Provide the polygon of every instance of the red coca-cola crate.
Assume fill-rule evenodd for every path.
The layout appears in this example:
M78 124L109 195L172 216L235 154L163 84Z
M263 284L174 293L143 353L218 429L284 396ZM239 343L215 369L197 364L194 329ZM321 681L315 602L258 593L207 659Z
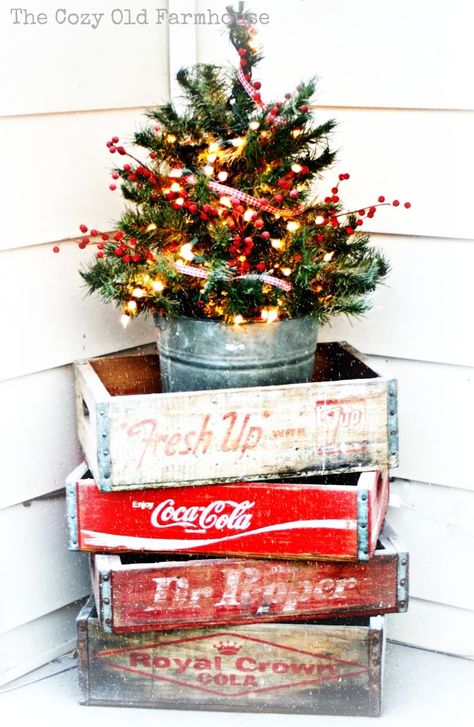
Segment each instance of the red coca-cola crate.
M386 523L373 557L367 562L303 561L176 556L165 559L152 556L99 554L91 556L91 566L97 611L101 627L108 632L133 631L195 627L336 617L377 615L382 613L406 611L408 600L408 555L390 527Z
M381 706L384 648L384 618L380 616L345 622L307 623L303 624L271 623L183 630L112 634L101 630L92 600L82 610L78 619L78 635L80 702L86 704L173 709L359 715L378 716Z
M278 482L249 482L200 485L190 488L169 488L101 493L87 471L87 465L83 464L69 476L67 484L69 535L69 549L97 552L179 552L283 558L319 558L367 560L374 551L387 509L389 484L387 471L375 471L326 476L315 480Z

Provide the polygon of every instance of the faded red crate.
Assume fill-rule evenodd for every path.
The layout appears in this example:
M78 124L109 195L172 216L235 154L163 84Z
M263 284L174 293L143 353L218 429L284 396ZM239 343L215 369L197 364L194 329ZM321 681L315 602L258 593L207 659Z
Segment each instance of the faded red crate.
M232 481L281 478L288 476L385 469L396 466L398 458L397 397L396 381L380 376L363 362L359 354L344 343L318 344L313 383L191 392L161 393L158 356L110 356L76 364L76 375L78 435L88 463L101 491Z
M78 633L80 700L82 704L203 710L362 715L378 716L381 706L384 631L382 615L348 623L262 624L176 631L159 631L130 634L108 634L101 629L91 600L78 617Z
M387 472L374 471L322 477L325 484L303 481L229 483L106 493L100 493L94 480L87 475L85 463L71 474L67 482L69 549L97 552L179 552L283 558L319 558L367 560L374 551L387 509L389 485Z
M102 628L108 632L168 629L279 621L308 618L332 618L346 616L364 616L406 611L408 600L408 555L399 542L393 530L386 523L373 557L367 562L352 563L328 561L285 561L227 558L170 558L166 560L155 556L119 555L91 555L91 570L98 616Z

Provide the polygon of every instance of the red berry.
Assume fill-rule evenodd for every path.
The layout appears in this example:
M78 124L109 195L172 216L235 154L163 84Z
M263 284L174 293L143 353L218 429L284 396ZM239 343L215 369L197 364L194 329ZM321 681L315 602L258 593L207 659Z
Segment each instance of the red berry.
M112 146L109 148L109 152L112 153L116 153L117 150L116 147Z
M292 94L290 93L286 93L285 95L285 99L289 100L290 98L291 100Z
M88 244L83 241L81 241L78 245L78 246L80 249L84 249L87 245Z
M124 238L125 234L123 231L119 231L115 233L114 238L115 241L119 242Z
M119 137L117 136L113 136L111 140L114 144L118 143L119 141Z
M301 105L299 109L301 112L305 114L308 113L309 109L310 108L306 105Z
M109 188L111 191L115 191L117 188L117 186L115 184L111 184L110 186L109 184Z
M92 229L90 232L90 235L94 237L98 236L100 233L96 229Z
M369 211L367 215L367 218L372 219L374 217L374 213Z
M59 253L60 251L59 245L58 247L57 245L53 247L52 250L55 253Z
M245 239L244 237L244 242L246 245L253 244L253 241L251 237L246 237Z
M123 253L123 249L119 247L115 249L114 254L118 257L120 257Z
M119 179L119 174L117 172L113 172L111 176L113 180L114 179L116 180Z
M79 228L81 232L86 233L88 231L88 227L86 225L82 224L81 224Z
M274 197L274 201L278 204L280 204L283 200L283 196L280 194L276 194Z
M101 236L102 240L107 241L109 238L110 237L106 234L104 232Z
M335 203L339 202L339 198L340 199L337 195L334 195L332 198L332 202Z
M349 236L353 234L354 234L354 229L351 227L347 227L346 230L347 235L349 235Z
M130 245L134 246L135 245L137 244L137 239L133 237L131 237L129 241Z
M396 207L399 206L400 203L399 200L394 200L392 203L392 205Z
M331 203L332 199L332 197L326 196L324 200L326 204L327 204Z
M133 262L139 262L140 258L140 256L136 254L134 254L131 259L132 259ZM153 255L150 253L148 253L148 256L151 258L149 259L153 259Z
M371 215L375 214L376 210L377 209L373 206L372 205L369 209L369 213L373 214Z
M238 49L238 54L242 57L246 55L247 50L243 48L239 48L241 49Z
M293 199L297 199L299 195L299 192L296 190L294 189L290 191L290 197Z
M129 263L131 259L130 256L131 255L124 255L123 258L123 262L128 263Z
M104 257L104 253L101 251L100 251L96 253L96 257L99 258L99 259Z
M305 166L302 167L301 174L308 175L310 171L309 167L305 165Z
M337 194L338 192L338 187L333 187L331 190L332 194Z
M263 272L265 269L265 264L263 262L259 262L258 264L257 262L256 268L259 272Z
M350 178L350 174L348 173L347 173L344 175L344 179L347 180L351 179Z
M382 195L378 197L378 202L380 203L384 203L385 201L385 197Z
M261 233L261 235L262 239L266 240L270 239L270 233L267 231L265 231Z
M118 147L117 146L117 150L119 154L124 155L126 154L126 151L124 147L122 146Z
M358 226L362 226L363 225L363 221L362 219L358 219L356 222L357 227Z
M255 83L254 81L253 87L257 90L259 90L260 89L262 84L260 83L262 82L257 81Z
M190 204L188 208L191 213L193 214L197 212L198 208L198 206L197 205L193 203L194 204Z
M112 142L111 141L107 141L106 144L106 145L109 149L112 145Z
M88 237L83 237L82 239L82 243L84 243L84 245L85 245L89 244L90 240Z
M247 64L247 60L245 58L241 58L240 65L241 67L245 67Z
M339 180L343 181L345 179L345 175L343 174L339 174Z
M405 202L404 205L405 208L407 209L411 208L411 203L409 202Z
M365 209L362 209L358 211L358 213L360 216L364 216L365 214Z
M127 172L129 172L131 170L131 166L129 164L125 164L123 167L123 170Z
M99 243L98 242L97 247L99 250L103 250L104 249L104 245L103 243Z
M259 219L257 219L254 224L255 228L258 229L262 229L264 225L264 224L263 220Z
M253 100L257 102L260 102L261 100L261 95L259 93L255 93L254 95L253 93Z

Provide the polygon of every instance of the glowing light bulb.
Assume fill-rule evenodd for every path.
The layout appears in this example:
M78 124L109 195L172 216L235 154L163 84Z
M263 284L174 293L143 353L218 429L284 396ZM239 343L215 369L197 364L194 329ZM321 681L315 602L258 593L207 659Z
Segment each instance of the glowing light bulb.
M192 250L192 244L190 243L186 243L181 246L180 251L180 255L183 259L188 261L192 261L194 257L194 254Z
M268 314L266 322L271 323L277 320L279 316L279 314L278 309L274 308L268 310Z
M231 208L232 204L231 203L231 199L227 196L221 196L219 200L221 205L225 207Z
M166 137L167 142L171 144L175 143L177 141L177 137L173 134L168 134Z
M152 289L156 292L161 292L163 291L165 286L161 280L154 280L152 284Z
M294 221L289 221L287 225L287 230L290 232L294 232L299 229L300 225L298 222Z
M170 190L170 191L175 192L179 192L181 191L181 187L179 183L175 182L171 185Z
M129 300L127 304L127 310L131 313L133 313L137 311L137 305L136 301L132 300Z
M134 289L132 293L132 296L136 298L142 298L144 295L145 294L143 289L138 287Z
M124 312L120 318L121 325L122 325L124 329L127 327L130 321L130 317L126 314Z
M205 175L209 177L213 175L214 171L214 170L213 166L209 165L206 165L203 170L205 174Z
M236 148L242 147L245 143L245 139L242 137L238 137L231 140L231 144Z
M223 182L227 180L228 176L228 173L224 171L220 171L218 175L218 179Z
M245 262L247 258L246 257L245 255L242 255L238 257L238 260L241 262Z
M233 322L234 324L239 325L245 322L245 319L239 314L235 316L234 315Z
M151 232L157 229L157 225L154 223L150 223L146 228L146 232Z
M291 274L292 270L291 268L287 267L282 267L281 270L282 274L286 276L288 276Z
M207 159L207 161L211 164L215 162L217 158L217 154L208 154Z
M302 171L302 167L300 164L296 163L292 165L291 168L294 173L299 173Z
M323 225L325 222L326 221L324 217L320 215L315 218L315 224L319 225Z
M178 178L182 176L183 172L183 170L178 168L175 168L170 171L169 176L171 178Z
M184 204L184 198L180 197L174 201L175 206L176 205L181 206Z
M256 214L256 212L255 211L251 209L247 209L244 214L243 217L246 222L250 222Z
M300 134L301 136L302 131L301 129L294 129L291 133L294 139L295 138L297 138Z
M254 131L258 130L260 126L259 122L255 121L253 121L249 124L249 128Z
M328 252L330 253L326 253L323 258L324 262L330 262L332 259L334 255L334 252Z
M278 250L283 249L284 245L283 241L280 239L271 239L271 246L276 249Z
M213 142L209 145L208 149L210 153L218 151L220 147L219 143L215 142Z

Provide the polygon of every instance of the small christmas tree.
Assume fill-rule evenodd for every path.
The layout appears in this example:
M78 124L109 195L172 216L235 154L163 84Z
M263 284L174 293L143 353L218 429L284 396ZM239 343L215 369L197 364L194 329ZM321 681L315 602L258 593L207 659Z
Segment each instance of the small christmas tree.
M315 80L300 84L295 92L268 106L262 100L259 81L254 79L254 70L261 59L254 28L241 3L237 11L230 7L229 37L237 52L239 62L237 70L203 64L178 72L178 80L188 104L182 114L170 103L147 112L152 124L135 134L134 144L147 151L146 161L137 159L113 137L107 144L111 153L128 159L111 174L129 203L112 236L93 230L79 242L81 247L97 244L96 260L81 273L90 291L99 293L104 300L117 302L125 318L145 312L213 319L237 323L313 315L320 323L336 313L361 314L368 308L366 297L385 276L389 267L382 254L369 246L369 235L359 232L365 216L372 218L378 205L386 203L382 196L374 206L349 213L342 210L338 185L350 175L342 173L327 197L314 197L314 180L333 163L335 156L327 144L335 121L316 124L310 102L315 90Z

